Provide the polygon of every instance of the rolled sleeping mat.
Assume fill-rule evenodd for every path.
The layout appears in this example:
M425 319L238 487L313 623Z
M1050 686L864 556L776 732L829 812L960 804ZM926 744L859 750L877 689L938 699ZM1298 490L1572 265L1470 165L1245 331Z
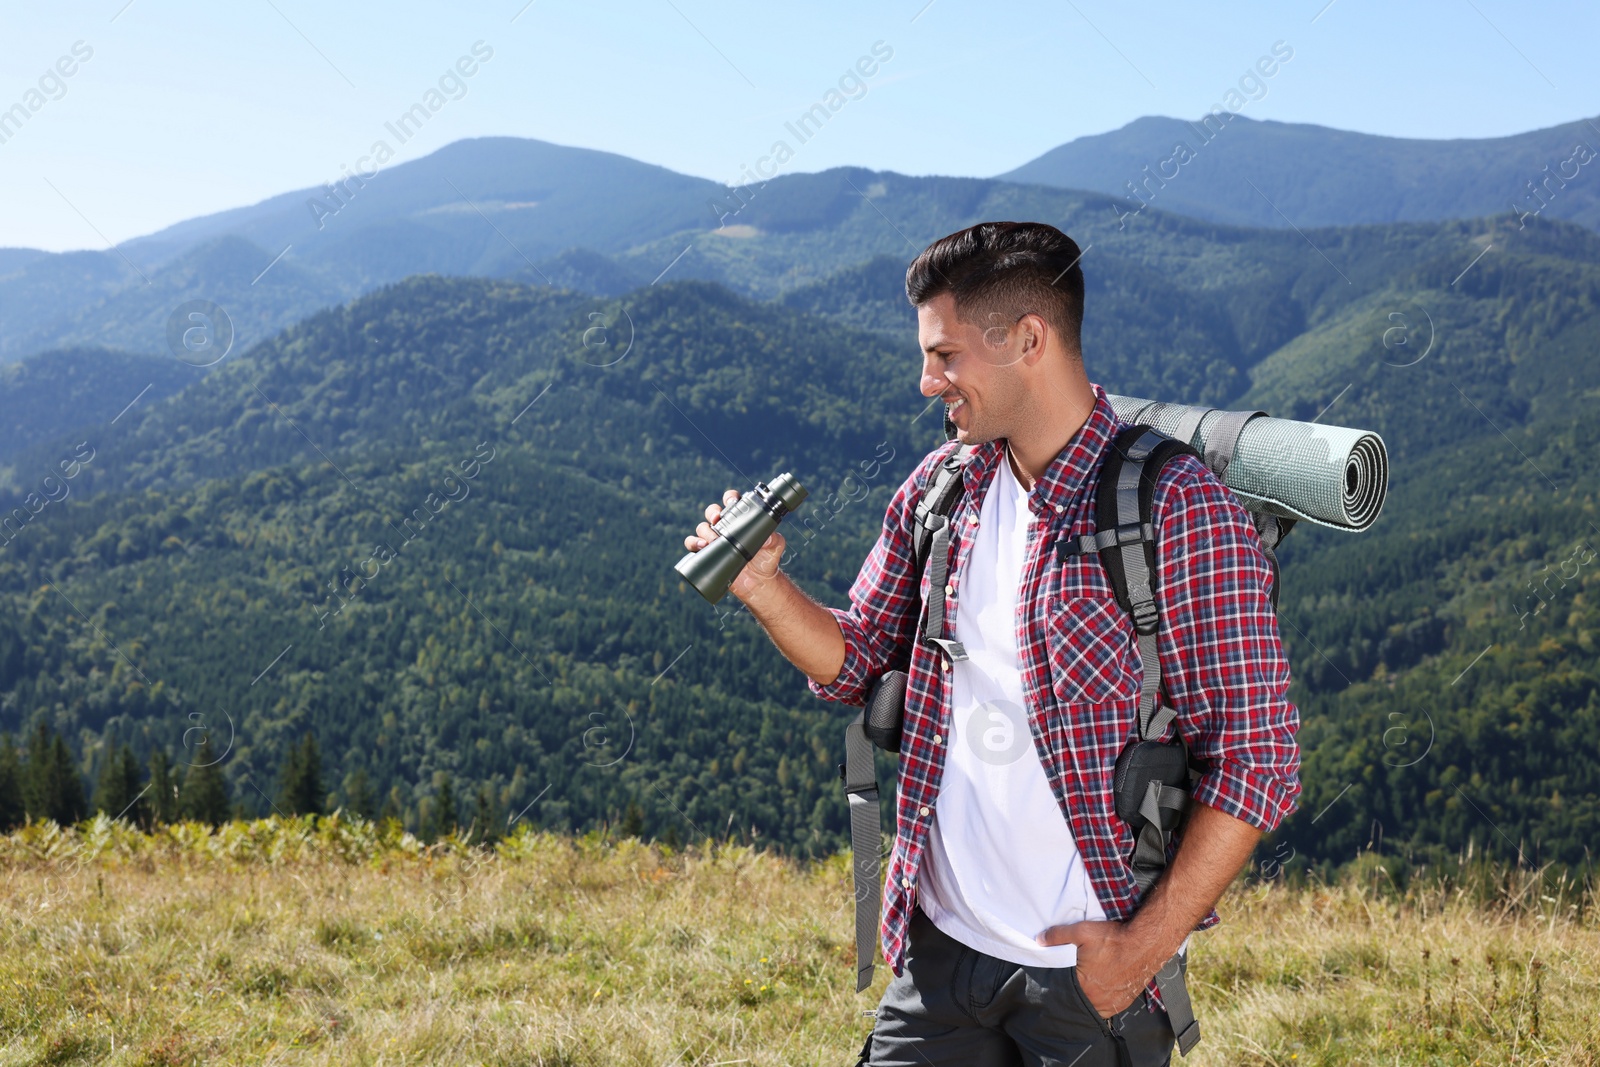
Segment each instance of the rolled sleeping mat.
M1126 423L1143 423L1195 447L1248 510L1306 520L1331 529L1357 533L1371 526L1379 515L1388 487L1388 456L1381 437L1371 431L1270 417L1261 411L1233 411L1199 406L1159 402L1107 393L1118 419Z

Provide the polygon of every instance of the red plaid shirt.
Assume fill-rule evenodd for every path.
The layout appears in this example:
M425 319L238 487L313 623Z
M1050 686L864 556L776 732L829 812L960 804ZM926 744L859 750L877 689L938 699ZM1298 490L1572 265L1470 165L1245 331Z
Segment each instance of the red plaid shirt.
M1182 454L1168 463L1155 491L1152 517L1159 531L1158 642L1164 688L1179 716L1162 737L1179 728L1192 756L1209 768L1197 782L1193 799L1270 832L1297 807L1299 788L1298 710L1286 697L1290 676L1269 594L1272 572L1250 515L1201 460ZM1113 808L1112 777L1115 760L1135 732L1142 665L1132 618L1119 606L1098 555L1078 555L1058 563L1053 543L1095 529L1095 489L1104 452L1122 424L1099 385L1091 383L1096 399L1092 413L1028 495L1032 519L1019 599L1018 648L1025 701L1042 764L1109 920L1125 920L1140 901L1127 859L1134 836ZM951 441L927 456L891 499L882 531L850 591L850 608L834 609L847 649L840 675L829 685L810 684L821 698L860 706L870 681L911 649L904 732L899 760L896 835L883 890L882 948L895 975L902 973L907 931L950 730L946 656L935 647L914 641L928 587L913 585L913 513L936 465L959 446ZM948 635L957 639L956 611L981 502L1005 450L996 440L977 447L964 473L964 494L952 512L952 554L947 602ZM1195 929L1207 929L1221 920L1213 907ZM1153 978L1146 987L1158 1006L1161 999Z

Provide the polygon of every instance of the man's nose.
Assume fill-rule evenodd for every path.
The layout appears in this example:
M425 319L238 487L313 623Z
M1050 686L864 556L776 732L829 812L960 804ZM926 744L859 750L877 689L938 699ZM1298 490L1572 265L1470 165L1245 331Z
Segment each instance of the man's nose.
M942 394L948 387L948 380L936 364L932 357L925 357L922 371L920 387L921 394L927 397L931 397Z

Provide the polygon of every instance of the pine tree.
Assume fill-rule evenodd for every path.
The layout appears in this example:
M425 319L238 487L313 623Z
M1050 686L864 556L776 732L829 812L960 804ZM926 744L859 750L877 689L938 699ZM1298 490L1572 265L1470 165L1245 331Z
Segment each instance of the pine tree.
M434 835L436 839L441 839L457 831L457 810L452 779L448 772L443 772L437 790L434 817Z
M75 824L86 816L88 810L81 777L65 741L44 722L40 720L29 745L23 775L25 801L29 815L41 819L51 819L63 826Z
M351 815L370 820L376 817L376 797L365 768L357 768L346 781L345 791L346 799L346 808Z
M178 787L179 783L171 773L168 754L164 748L157 747L152 753L150 764L150 789L147 796L149 802L147 810L149 821L154 825L169 824L178 820L180 813Z
M53 733L43 720L37 722L23 752L20 767L22 788L28 818L41 820L45 818L44 810L50 801L46 794L53 790L46 780L48 761L45 757L50 750Z
M402 824L404 819L404 801L398 785L394 785L387 793L378 820L381 824L389 823Z
M102 759L94 790L94 807L96 811L105 813L114 818L126 805L130 797L123 795L119 753L116 747L115 732L108 729L105 740L106 753Z
M139 768L130 746L123 744L120 749L116 749L114 733L108 737L107 754L102 764L95 791L95 809L113 818L121 818L136 824L142 823L146 804L141 794L143 787Z
M89 811L82 778L77 765L65 741L60 735L56 735L51 746L51 756L57 792L54 810L49 815L63 826L75 824L86 817Z
M488 845L499 839L498 814L491 785L484 783L477 791L472 837L474 841L481 845Z
M0 832L9 831L23 824L26 819L26 804L24 799L22 762L10 733L0 736Z
M135 825L145 825L148 821L148 797L138 761L130 745L124 743L120 757L120 771L123 783L123 791L132 798L121 812L121 818Z
M289 815L297 814L290 793L302 776L301 763L301 748L298 742L291 741L282 761L279 772L279 782L276 799L273 803L279 812Z
M320 752L313 733L308 730L303 739L302 763L303 775L300 792L300 812L306 814L322 814L326 811L327 792L323 783Z
M322 787L320 757L313 736L308 730L301 743L291 745L281 772L278 805L284 812L292 815L321 814L323 810L324 791Z
M196 762L185 770L180 789L180 809L184 817L218 826L229 819L231 812L228 786L220 768L220 763L213 754L211 742L208 736L196 748Z
M620 831L623 836L638 838L643 834L643 813L638 804L630 799L625 808L624 817L621 824Z

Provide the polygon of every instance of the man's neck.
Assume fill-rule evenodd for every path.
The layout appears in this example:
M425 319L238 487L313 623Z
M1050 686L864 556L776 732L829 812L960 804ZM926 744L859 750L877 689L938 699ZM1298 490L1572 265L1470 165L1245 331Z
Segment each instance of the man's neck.
M1024 489L1030 492L1064 448L1068 445L1087 421L1095 402L1095 395L1086 380L1080 380L1075 387L1052 394L1025 426L1005 440L1007 456L1014 474Z
M1020 466L1012 452L1009 440L1003 439L1004 450L1006 459L1015 478L1025 491L1031 492L1037 479L1025 469Z

